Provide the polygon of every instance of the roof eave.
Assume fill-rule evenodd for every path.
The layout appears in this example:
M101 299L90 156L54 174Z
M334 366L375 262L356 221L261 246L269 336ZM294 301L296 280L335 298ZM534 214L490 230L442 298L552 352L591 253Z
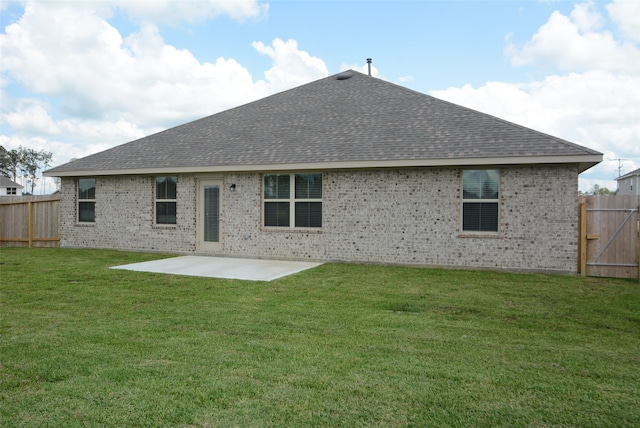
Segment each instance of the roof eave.
M422 167L451 167L505 165L560 164L577 164L579 174L602 161L602 153L578 156L542 156L520 157L481 157L426 159L392 160L358 161L311 162L243 165L222 165L178 167L174 166L147 168L91 170L86 169L57 171L54 169L43 172L46 177L108 176L121 175L137 175L207 173L244 172L308 170L359 169Z
M617 181L622 180L632 177L636 176L640 176L640 172L636 171L624 175L623 175L614 179Z

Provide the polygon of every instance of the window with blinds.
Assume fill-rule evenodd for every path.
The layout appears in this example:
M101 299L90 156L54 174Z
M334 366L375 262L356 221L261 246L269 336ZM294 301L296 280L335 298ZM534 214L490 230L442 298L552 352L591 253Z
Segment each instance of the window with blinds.
M78 208L77 212L78 216L77 221L83 223L91 223L95 222L96 187L96 178L81 178L77 180L78 199Z
M322 173L313 173L311 174L270 174L264 175L263 186L264 212L264 226L271 227L308 228L322 228Z
M464 170L462 176L462 230L476 232L499 232L499 205L500 174L499 170Z
M176 224L176 213L177 181L177 177L173 176L165 176L163 177L156 177L156 181L155 185L156 189L155 196L155 216L156 224Z

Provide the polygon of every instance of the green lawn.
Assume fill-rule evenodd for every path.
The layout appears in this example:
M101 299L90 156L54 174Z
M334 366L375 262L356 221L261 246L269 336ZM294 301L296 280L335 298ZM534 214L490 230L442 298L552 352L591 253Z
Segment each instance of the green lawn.
M112 270L107 267L160 258L158 254L59 249L1 249L0 254L0 426L97 427L337 426L610 427L640 426L640 286L634 281L608 279L339 264L329 264L269 283L189 277Z

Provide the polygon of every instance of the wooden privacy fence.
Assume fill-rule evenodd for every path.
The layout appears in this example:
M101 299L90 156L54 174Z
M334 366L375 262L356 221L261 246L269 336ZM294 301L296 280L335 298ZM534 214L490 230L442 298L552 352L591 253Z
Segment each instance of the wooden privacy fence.
M640 198L635 196L604 196L584 196L580 198L579 237L579 271L582 275L625 278L637 278L640 282L640 218L638 214L640 203Z
M60 240L59 230L60 218L60 198L30 196L32 197L0 198L0 246L7 247L58 247Z

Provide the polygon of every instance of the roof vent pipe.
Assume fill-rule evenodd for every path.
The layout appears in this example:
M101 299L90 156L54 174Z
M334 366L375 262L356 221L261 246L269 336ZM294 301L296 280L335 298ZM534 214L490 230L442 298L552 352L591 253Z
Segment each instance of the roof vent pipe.
M371 58L367 58L367 61L366 59L368 66L368 75L371 76L371 66L372 60Z

